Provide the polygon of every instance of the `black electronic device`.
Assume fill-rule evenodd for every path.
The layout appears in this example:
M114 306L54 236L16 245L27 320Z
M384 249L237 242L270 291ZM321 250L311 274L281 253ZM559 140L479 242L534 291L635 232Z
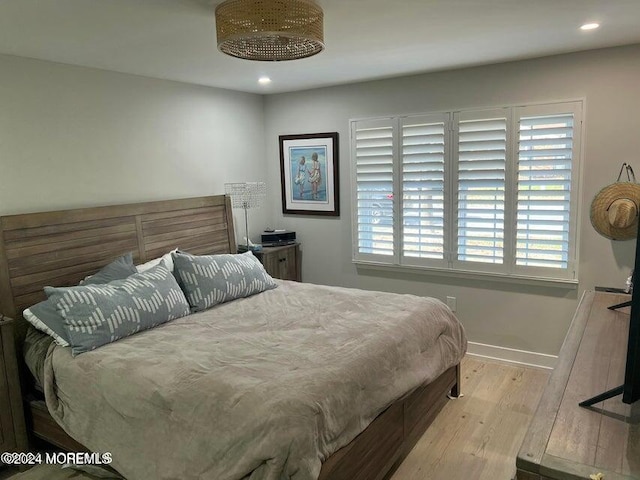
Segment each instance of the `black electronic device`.
M591 406L604 400L614 397L618 395L622 395L622 403L631 404L640 400L640 280L635 273L640 271L640 222L636 242L634 276L632 284L632 292L631 301L609 307L611 310L631 305L629 324L629 330L624 384L622 385L584 401L579 404L581 406Z
M270 247L288 245L296 243L296 232L287 230L277 230L270 231L268 230L263 232L261 238L261 242L264 247Z

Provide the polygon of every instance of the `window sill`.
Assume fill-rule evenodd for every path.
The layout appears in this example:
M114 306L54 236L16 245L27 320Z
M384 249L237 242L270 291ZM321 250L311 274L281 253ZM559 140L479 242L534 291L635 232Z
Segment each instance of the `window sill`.
M388 264L358 260L353 260L353 262L358 268L382 271L389 271L455 278L489 281L500 283L504 283L555 287L570 290L576 290L578 287L578 280L518 275L461 270L455 270L431 267L420 267Z

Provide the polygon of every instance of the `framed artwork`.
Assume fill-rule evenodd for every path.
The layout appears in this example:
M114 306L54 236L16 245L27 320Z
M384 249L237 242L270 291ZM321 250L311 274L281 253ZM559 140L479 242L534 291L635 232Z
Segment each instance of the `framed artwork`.
M337 132L325 133L293 135L282 135L279 138L283 214L339 216L338 136Z

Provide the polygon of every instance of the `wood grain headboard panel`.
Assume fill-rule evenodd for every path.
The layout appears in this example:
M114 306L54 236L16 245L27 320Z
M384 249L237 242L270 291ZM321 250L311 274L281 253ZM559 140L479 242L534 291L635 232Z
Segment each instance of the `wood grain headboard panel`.
M22 317L22 310L44 299L43 286L75 286L83 278L96 272L112 260L131 251L137 264L159 257L175 247L196 254L230 253L236 251L232 212L229 198L220 195L183 199L17 215L0 217L0 313L16 319L16 335L19 352L26 330L26 323Z

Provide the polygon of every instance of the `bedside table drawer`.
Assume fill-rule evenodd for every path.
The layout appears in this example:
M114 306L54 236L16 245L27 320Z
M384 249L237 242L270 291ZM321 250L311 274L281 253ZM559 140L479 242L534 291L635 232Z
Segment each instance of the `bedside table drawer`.
M259 252L253 252L264 266L266 271L273 277L284 280L301 281L301 253L299 244L294 244L280 247L265 247Z

